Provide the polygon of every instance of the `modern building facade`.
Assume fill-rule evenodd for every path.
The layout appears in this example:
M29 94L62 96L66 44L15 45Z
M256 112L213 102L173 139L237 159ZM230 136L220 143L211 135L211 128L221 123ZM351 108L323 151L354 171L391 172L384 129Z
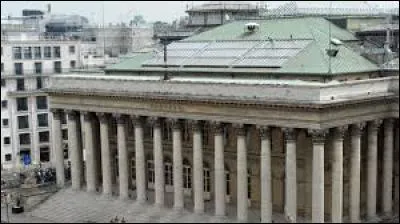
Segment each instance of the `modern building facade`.
M22 161L27 156L31 159L31 164L48 163L51 159L51 144L52 140L51 127L51 122L52 116L48 112L48 107L47 94L41 90L47 87L49 76L56 74L69 72L81 66L80 41L50 40L32 37L28 39L21 39L13 38L10 40L6 38L1 40L1 96L2 104L1 149L1 160L3 168L17 168ZM64 147L66 150L65 158L68 158L67 145L65 141ZM67 139L66 130L63 131L65 140Z
M328 21L322 18L293 18L256 21L259 29L248 28L248 21L234 22L168 45L168 69L164 67L163 55L139 54L109 68L104 75L58 75L51 78L48 91L53 120L54 146L56 157L58 186L64 186L64 175L62 167L62 118L67 113L68 137L72 167L72 189L109 195L113 193L126 200L133 191L137 201L144 202L149 191L155 191L154 205L165 206L165 194L174 193L173 208L185 209L184 200L190 197L194 213L203 213L205 201L213 201L213 213L217 216L226 216L226 204L236 205L238 221L248 221L250 208L260 209L262 222L271 222L273 213L284 214L288 222L296 222L300 216L316 222L356 222L392 216L398 210L399 196L399 137L399 104L398 69L385 72L341 43L356 39L351 33L332 25L332 35L335 45L329 47Z

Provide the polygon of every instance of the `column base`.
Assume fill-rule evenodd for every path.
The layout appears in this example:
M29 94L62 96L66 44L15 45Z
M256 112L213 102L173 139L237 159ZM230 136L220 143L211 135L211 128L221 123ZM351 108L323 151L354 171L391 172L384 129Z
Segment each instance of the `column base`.
M390 220L394 218L394 216L392 212L387 212L389 213L383 213L380 217L381 220Z
M199 214L204 214L204 208L203 210L197 209L198 210L193 210L194 213Z
M364 222L367 223L377 223L381 221L381 220L377 215L370 217L369 218L368 216Z

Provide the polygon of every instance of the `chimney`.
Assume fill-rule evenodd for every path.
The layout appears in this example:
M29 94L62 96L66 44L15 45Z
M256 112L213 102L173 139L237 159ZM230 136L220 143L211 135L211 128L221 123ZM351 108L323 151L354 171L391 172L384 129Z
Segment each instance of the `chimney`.
M47 11L49 15L51 12L51 4L47 4Z

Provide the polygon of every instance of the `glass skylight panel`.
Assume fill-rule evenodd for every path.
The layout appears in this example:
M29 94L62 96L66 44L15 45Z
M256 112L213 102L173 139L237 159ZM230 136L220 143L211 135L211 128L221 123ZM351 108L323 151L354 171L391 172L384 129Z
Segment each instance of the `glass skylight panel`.
M282 59L274 58L245 58L241 60L232 65L232 67L281 67L283 63L287 61L287 58Z
M265 48L261 49L255 49L245 55L246 58L253 57L292 57L296 55L299 51L301 49L270 49Z
M262 45L257 47L258 48L299 48L301 49L308 45L311 41L309 40L282 40L284 41L276 40L271 40L273 41L266 40Z
M185 66L210 66L208 67L217 66L224 66L228 67L235 59L236 58L193 58L191 61L186 64L185 62Z
M168 58L173 57L189 57L194 54L197 50L188 50L184 49L186 50L168 50L167 52L167 56ZM158 52L157 56L159 57L163 57L164 53L165 52Z
M227 49L215 50L211 50L207 49L207 50L201 52L200 54L196 55L196 57L238 57L243 54L248 50L246 49Z
M222 41L218 42L212 42L209 46L208 44L207 49L230 49L234 48L247 49L254 47L255 45L259 43L259 41Z

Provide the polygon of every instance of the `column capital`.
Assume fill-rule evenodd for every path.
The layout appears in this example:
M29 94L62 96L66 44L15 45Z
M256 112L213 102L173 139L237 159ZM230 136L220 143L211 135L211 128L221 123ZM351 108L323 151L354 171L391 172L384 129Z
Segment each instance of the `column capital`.
M146 119L142 116L136 115L130 115L130 119L132 120L132 125L133 123L134 127L142 127L145 120Z
M282 128L283 134L284 132L285 140L286 141L295 141L297 136L296 130L293 128L288 128L284 127L286 128Z
M261 138L262 139L266 139L270 136L271 132L271 131L270 127L261 125L257 125L257 129L259 129L259 134Z
M384 122L384 126L387 127L389 126L392 127L394 123L394 119L392 118L387 118L382 122Z
M189 120L189 124L191 125L192 129L193 132L197 132L201 130L202 128L202 121L198 120Z
M378 130L380 126L383 122L384 121L380 119L376 119L376 120L369 121L367 122L368 128L369 130L374 131L374 132Z
M212 121L211 124L213 132L216 136L216 134L221 134L223 133L223 129L224 125L222 122L216 121Z
M334 128L334 134L335 138L339 139L343 139L345 134L346 133L348 129L348 125L344 125L346 126L341 126Z
M236 132L238 136L245 136L246 134L246 130L247 132L245 124L239 123L233 123L232 126L234 127Z
M68 109L69 110L65 110L66 115L67 113L67 118L68 120L72 120L77 119L75 118L79 116L77 111Z
M99 120L101 123L105 123L109 121L110 115L107 113L99 112L95 114L98 116Z
M167 118L167 122L171 124L173 130L181 130L182 123L180 119L174 118Z
M161 119L158 117L149 117L147 118L149 123L155 128L160 128L161 126Z
M352 124L351 127L351 135L355 136L359 136L362 135L362 132L366 126L366 122L362 122L360 123Z
M82 112L84 119L84 121L91 121L93 118L93 116L91 112L85 111L83 112Z
M55 108L51 108L50 111L50 113L51 111L53 115L53 119L60 120L61 118L62 110L60 109Z
M328 129L308 129L308 133L312 138L313 145L314 144L324 144L325 139L328 133Z
M126 124L127 122L127 116L123 114L118 113L115 113L112 115L116 118L117 124Z

